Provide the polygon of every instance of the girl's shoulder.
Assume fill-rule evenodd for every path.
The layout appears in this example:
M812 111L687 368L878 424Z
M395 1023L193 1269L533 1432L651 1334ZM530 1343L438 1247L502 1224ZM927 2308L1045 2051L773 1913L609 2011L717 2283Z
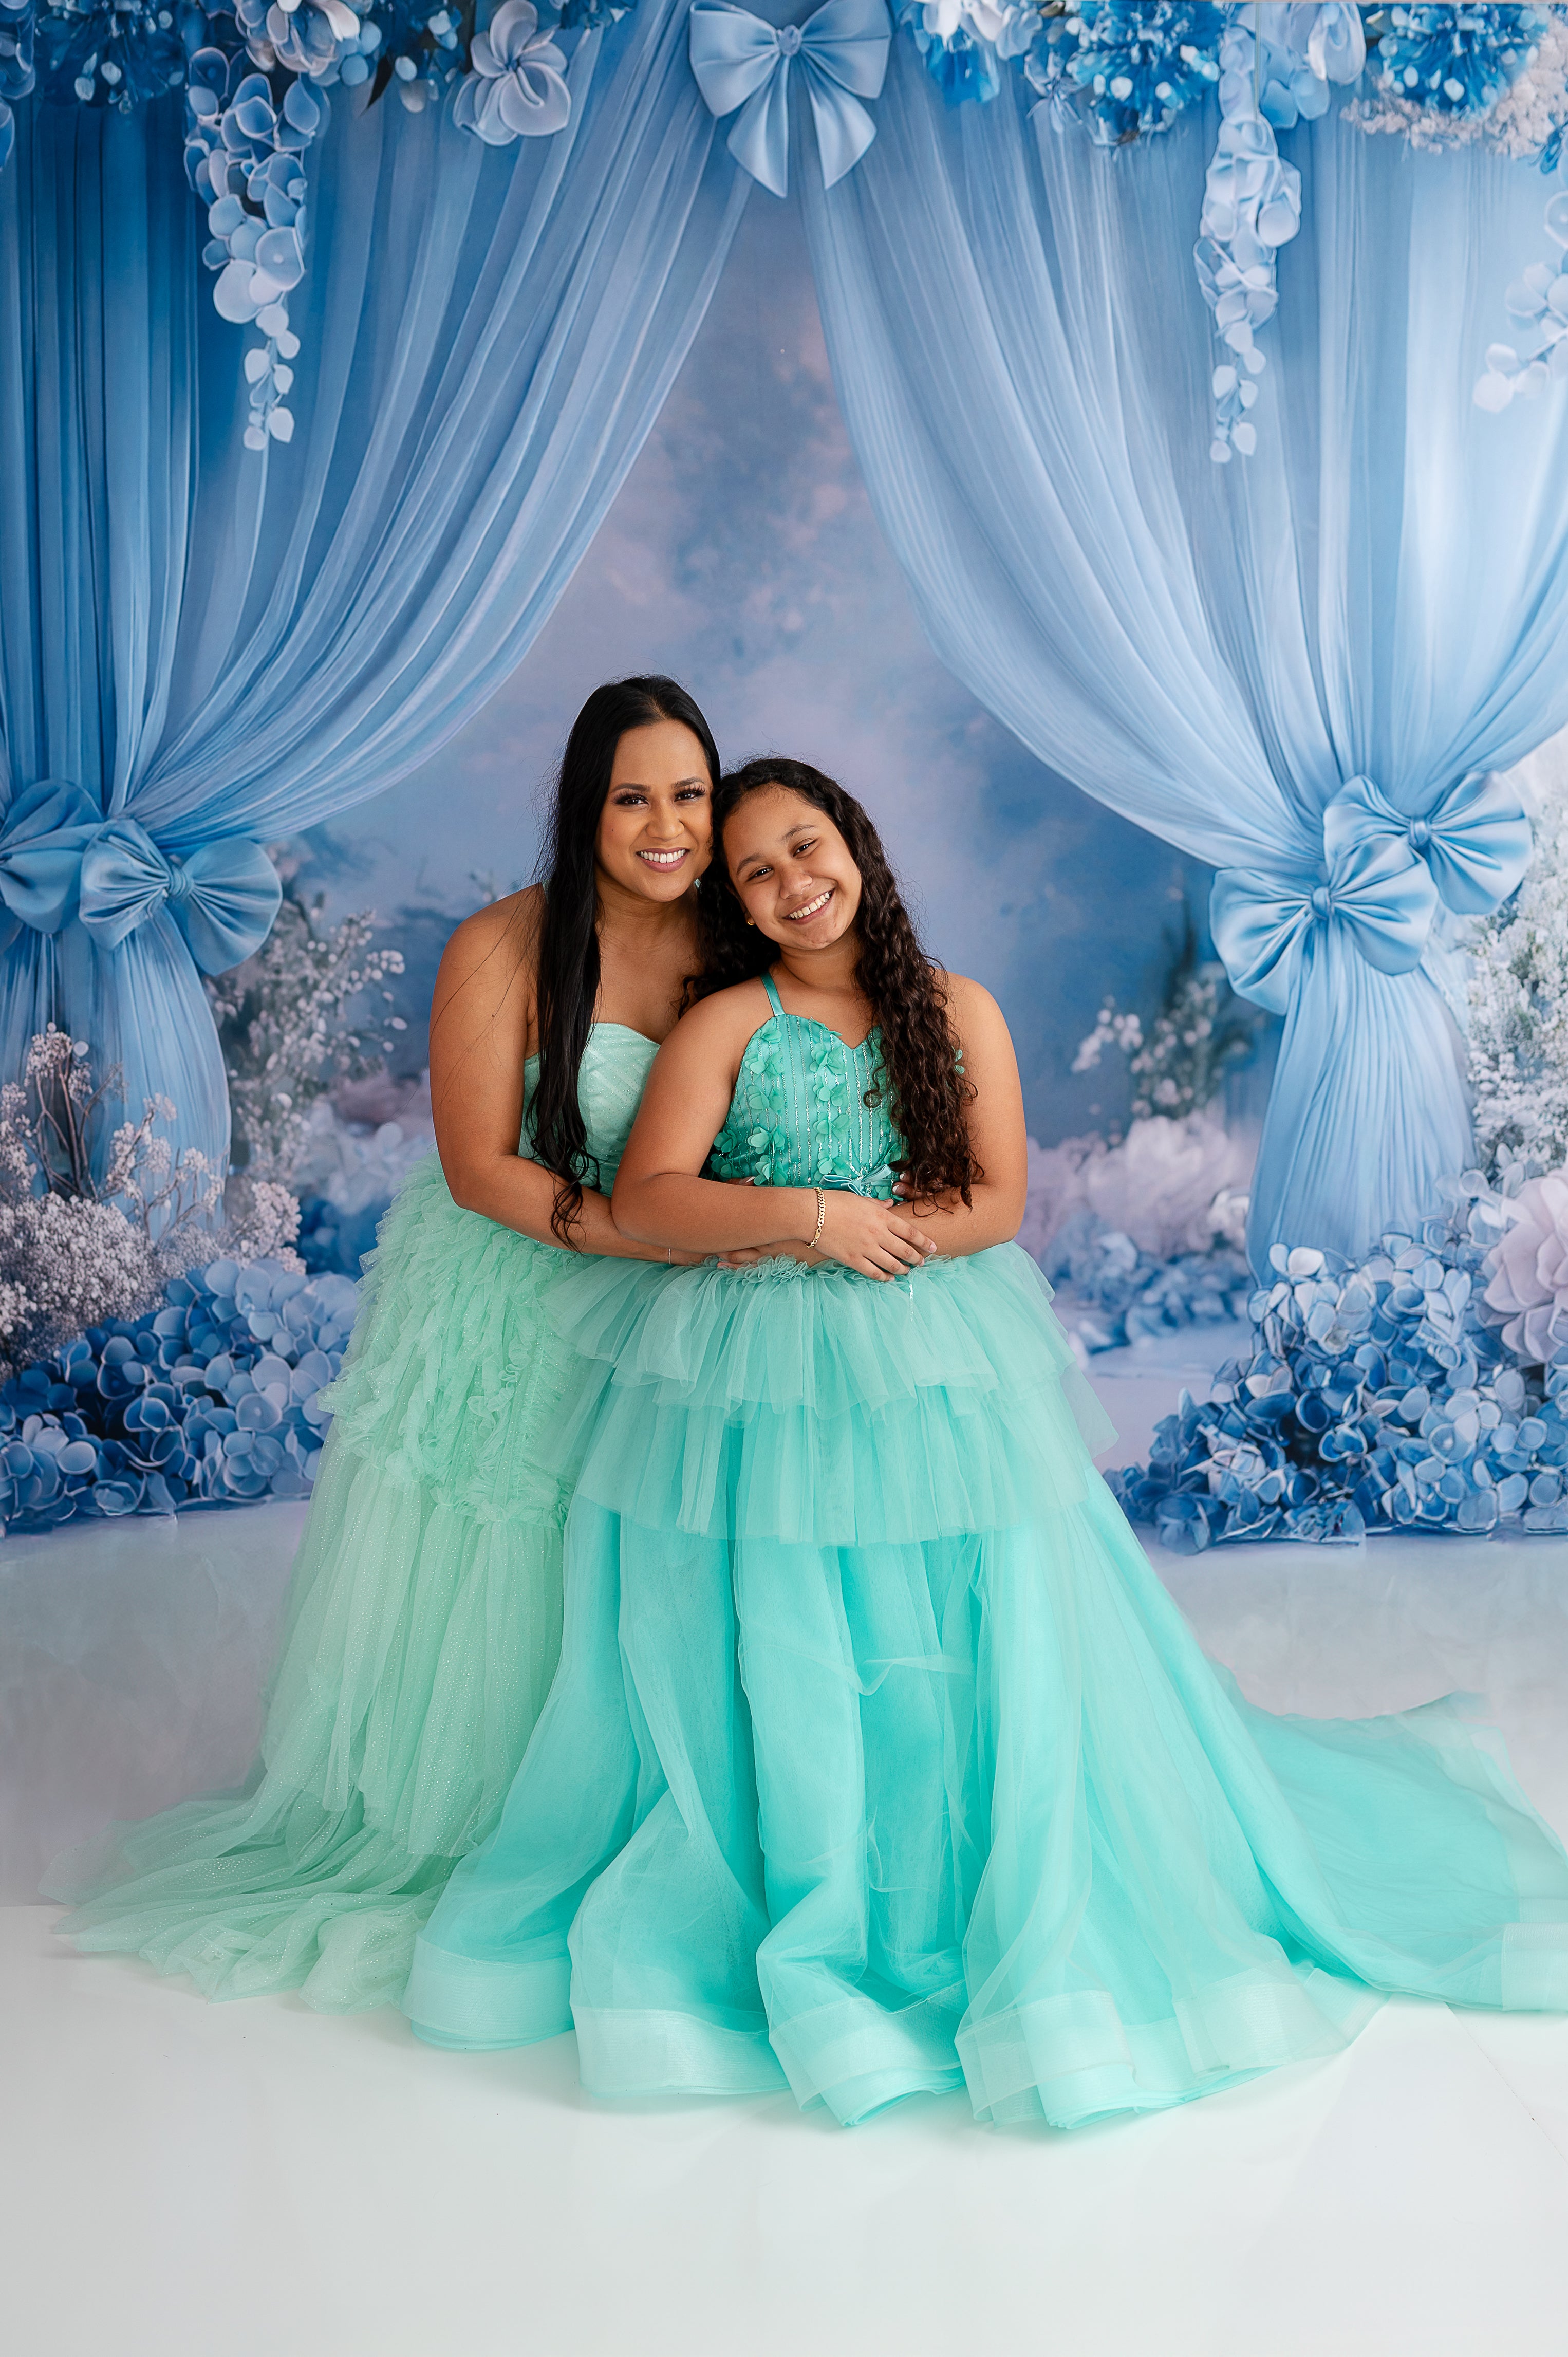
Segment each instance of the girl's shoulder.
M694 1039L746 1038L768 1019L773 1010L762 978L753 977L711 993L697 1001L682 1018L678 1028Z
M733 1086L751 1039L769 1019L772 1009L762 982L754 978L714 992L696 1002L681 1018L660 1052L670 1068L694 1079L700 1074L722 1072Z
M988 1076L993 1080L1015 1071L1015 1052L1008 1024L995 997L982 985L972 978L935 969L935 978L946 999L948 1026L972 1082Z
M933 963L934 979L946 999L951 1014L961 1031L968 1023L987 1029L998 1025L1005 1031L1005 1019L995 998L983 985L972 978L945 970Z

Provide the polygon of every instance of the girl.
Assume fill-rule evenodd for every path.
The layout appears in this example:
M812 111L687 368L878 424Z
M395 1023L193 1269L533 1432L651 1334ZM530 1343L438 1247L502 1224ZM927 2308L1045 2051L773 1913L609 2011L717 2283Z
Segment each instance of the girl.
M615 1187L617 1224L650 1246L719 1243L752 1266L693 1268L655 1290L607 1265L572 1271L555 1308L603 1368L568 1533L567 1634L561 1674L494 1837L456 1872L420 1944L406 2004L422 2035L457 2045L522 2040L575 2025L584 2084L605 2095L789 2087L851 2124L903 2094L965 2084L982 2119L1058 2124L1172 2104L1282 2063L1335 2052L1391 1989L1490 2007L1568 2006L1568 1856L1451 1705L1366 1723L1281 1720L1251 1708L1204 1659L1097 1474L1069 1407L1075 1369L1042 1280L1010 1238L1024 1203L1026 1146L1016 1074L1004 1022L984 991L923 961L869 821L851 797L804 764L769 759L724 780L715 823L733 896L708 996L661 1049Z
M437 978L431 1028L432 1087L439 1154L413 1173L382 1224L345 1371L328 1396L335 1415L299 1555L259 1760L243 1792L195 1801L111 1835L96 1854L57 1864L48 1892L80 1902L60 1928L82 1949L133 1951L220 1998L293 1987L327 2011L396 2001L407 1976L413 1938L454 1863L494 1822L547 1690L558 1653L565 1480L541 1461L538 1434L586 1370L541 1313L552 1279L570 1260L594 1254L670 1262L671 1247L631 1241L614 1226L607 1195L646 1075L700 958L696 879L708 864L717 754L703 715L675 682L633 678L596 690L572 728L557 783L542 884L478 912L454 933Z

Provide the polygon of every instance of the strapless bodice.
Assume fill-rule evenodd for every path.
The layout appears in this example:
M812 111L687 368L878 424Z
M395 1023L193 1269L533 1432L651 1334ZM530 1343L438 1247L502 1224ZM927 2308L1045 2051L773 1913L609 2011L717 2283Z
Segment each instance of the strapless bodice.
M659 1045L627 1026L601 1021L591 1028L579 1069L578 1099L585 1127L587 1149L597 1164L597 1190L608 1194L626 1146ZM533 1160L526 1124L526 1105L536 1083L540 1059L534 1055L525 1065L525 1125L519 1153Z

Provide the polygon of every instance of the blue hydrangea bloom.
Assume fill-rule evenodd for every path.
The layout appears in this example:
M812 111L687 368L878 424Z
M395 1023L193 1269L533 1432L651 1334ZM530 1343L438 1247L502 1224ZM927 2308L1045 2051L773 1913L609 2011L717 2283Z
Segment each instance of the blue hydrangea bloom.
M1116 144L1166 128L1187 106L1213 91L1219 80L1219 51L1227 12L1221 6L1165 0L1148 5L1130 5L1130 0L1080 0L1072 16L1078 48L1067 69L1081 91L1094 135L1106 144Z
M137 1319L91 1329L44 1365L27 1368L0 1387L0 1522L7 1530L41 1531L78 1517L171 1512L194 1505L227 1505L309 1493L329 1416L318 1396L339 1370L356 1311L357 1287L342 1274L310 1277L272 1260L243 1265L222 1258L168 1284L163 1307Z
M1103 1229L1090 1215L1079 1214L1065 1224L1041 1263L1052 1283L1069 1286L1079 1312L1073 1320L1079 1337L1090 1352L1101 1352L1145 1337L1246 1317L1253 1288L1250 1268L1242 1254L1228 1246L1159 1260L1140 1248L1123 1232Z
M1387 10L1388 24L1377 47L1377 82L1390 93L1450 114L1483 113L1503 96L1531 62L1533 43L1547 27L1546 10L1530 5L1395 5Z
M373 1248L379 1225L390 1207L390 1198L379 1200L357 1211L346 1211L325 1197L316 1196L302 1200L300 1227L294 1246L311 1277L335 1273L358 1277L362 1257Z
M1568 1351L1545 1369L1518 1365L1478 1312L1482 1265L1498 1229L1479 1175L1467 1174L1444 1214L1425 1223L1419 1238L1392 1237L1359 1268L1336 1265L1321 1252L1273 1248L1274 1283L1256 1293L1248 1308L1258 1338L1251 1359L1222 1367L1208 1400L1198 1405L1184 1391L1176 1411L1159 1425L1148 1462L1111 1475L1111 1485L1132 1519L1155 1523L1164 1544L1190 1553L1218 1543L1273 1537L1323 1542L1404 1528L1473 1534L1568 1533Z

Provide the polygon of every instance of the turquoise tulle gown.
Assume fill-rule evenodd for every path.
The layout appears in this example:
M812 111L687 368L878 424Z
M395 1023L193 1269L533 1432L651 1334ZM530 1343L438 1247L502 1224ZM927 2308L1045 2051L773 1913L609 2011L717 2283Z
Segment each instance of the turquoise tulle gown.
M187 1973L213 1998L299 1987L314 2007L336 2012L396 2001L406 1983L414 1937L457 1858L494 1825L556 1666L561 1626L561 1546L570 1488L540 1447L589 1372L542 1306L572 1258L456 1205L434 1157L413 1173L381 1228L346 1367L328 1397L335 1414L298 1557L260 1757L244 1791L200 1798L110 1835L51 1869L47 1891L77 1903L60 1928L81 1950L134 1952L166 1973ZM656 1049L625 1027L599 1024L590 1033L578 1082L589 1144L609 1185Z
M1390 1990L1488 2007L1568 2007L1568 1857L1486 1740L1446 1704L1366 1723L1277 1718L1250 1706L1202 1654L1091 1464L1074 1362L1033 1263L1008 1245L881 1285L834 1266L691 1269L657 1285L625 1262L572 1268L550 1306L599 1371L557 1447L586 1448L567 1531L565 1635L559 1674L495 1834L455 1872L419 1943L404 2006L423 2037L451 2046L508 2045L575 2028L584 2085L608 2096L790 2089L849 2124L912 2092L966 2086L981 2119L1058 2124L1176 2104L1273 2067L1337 2051ZM875 1039L856 1050L775 1001L748 1048L714 1160L719 1174L889 1193L894 1135L864 1095L876 1077Z

